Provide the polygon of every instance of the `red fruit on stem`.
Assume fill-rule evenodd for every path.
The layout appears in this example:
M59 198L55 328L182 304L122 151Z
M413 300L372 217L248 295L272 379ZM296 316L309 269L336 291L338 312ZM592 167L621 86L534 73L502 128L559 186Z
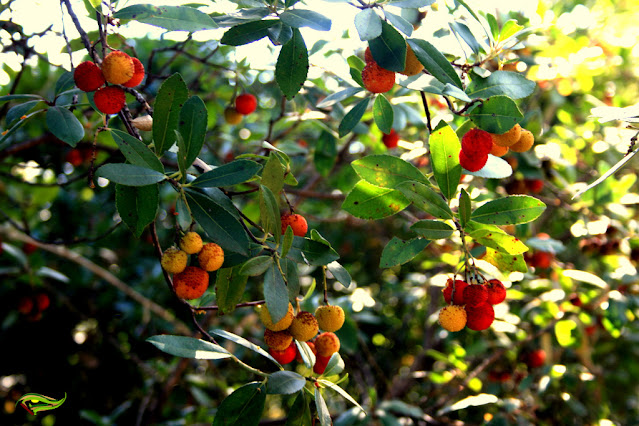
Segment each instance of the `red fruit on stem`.
M282 351L278 351L271 348L269 348L269 352L279 363L283 365L287 364L291 362L296 358L297 354L297 348L295 342L291 342L291 343L286 349Z
M364 85L367 90L373 93L384 93L391 90L395 83L395 73L392 71L386 70L373 61L367 64L362 71L362 80Z
M544 269L550 267L554 256L552 253L543 251L538 251L532 254L531 262L531 266Z
M488 158L488 154L473 156L468 156L462 149L459 154L459 161L461 166L468 171L473 172L479 171L481 169L486 165Z
M460 280L455 280L454 282L455 292L452 298L453 304L458 305L464 305L464 298L463 296L465 289L469 284L464 281ZM451 303L451 298L453 291L453 280L448 278L446 287L443 290L443 295L446 303Z
M545 364L546 356L546 352L542 349L536 349L529 353L525 357L525 361L529 368L535 368L540 367Z
M463 294L463 300L465 305L471 307L476 307L487 302L488 296L488 291L485 286L477 284L473 284L466 287Z
M544 181L540 179L525 179L524 182L527 188L530 192L535 194L541 192L544 186Z
M240 114L245 115L250 114L256 110L257 106L257 100L255 96L251 94L246 93L240 95L236 97L235 102L235 108Z
M473 128L464 134L461 141L462 151L469 157L480 157L488 154L492 150L493 142L490 133L477 128Z
M487 329L491 325L494 320L495 315L493 306L486 302L476 307L467 306L465 307L467 315L467 322L466 326L473 330L479 331Z
M291 226L294 235L297 236L304 237L308 230L308 225L306 219L302 215L298 214L285 214L281 216L282 234L283 236L289 224Z
M319 374L323 374L331 357L332 356L325 357L317 354L316 358L316 362L313 368L314 373Z
M37 245L34 244L30 242L25 242L22 247L22 251L27 255L31 255L33 253L38 249Z
M39 311L43 311L47 309L50 305L50 300L47 294L44 293L40 293L35 296L36 302L37 307Z
M491 305L495 305L500 303L504 301L506 297L506 289L504 285L499 280L495 279L490 279L485 285L488 292L488 297L487 302L491 304Z
M99 111L105 114L117 114L125 106L125 92L120 87L114 86L106 86L97 90L94 95L94 102Z
M385 132L382 137L382 141L386 147L390 149L392 148L396 148L398 144L399 136L397 132L393 129L391 129L390 133L386 134Z
M18 304L17 310L22 314L28 314L32 311L34 306L34 302L32 298L28 296L23 296L20 300Z
M105 84L105 79L100 68L94 63L90 61L86 61L81 63L75 68L73 76L74 76L74 82L79 89L86 92L91 92L96 90Z
M133 75L130 80L123 84L126 87L132 88L138 86L142 81L145 75L145 70L143 65L140 60L132 56L132 60L134 65L134 71Z

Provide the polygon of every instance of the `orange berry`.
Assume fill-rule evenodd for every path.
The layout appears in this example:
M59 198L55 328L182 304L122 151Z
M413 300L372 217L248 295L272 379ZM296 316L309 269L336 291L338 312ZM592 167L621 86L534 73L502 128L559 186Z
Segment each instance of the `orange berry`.
M179 244L180 247L185 253L190 254L199 253L203 246L202 238L197 232L189 231L180 239Z
M317 320L319 328L328 332L333 332L339 330L345 322L345 315L343 310L340 306L332 305L322 305L317 308L315 312L315 316Z
M395 72L387 70L381 67L375 62L369 62L362 71L362 80L364 85L367 90L373 93L384 93L391 90L395 83Z
M162 254L161 263L162 268L169 273L176 274L182 272L187 267L188 256L185 252L180 249L176 247L171 247Z
M491 154L498 157L501 157L508 153L509 149L509 147L502 147L497 145L493 143L490 153Z
M120 88L116 86L107 86L98 89L94 95L94 102L99 111L105 114L118 114L125 104L125 92Z
M291 324L293 320L294 316L294 312L293 307L290 302L288 305L288 310L285 316L277 322L273 323L270 313L266 305L262 306L259 312L259 316L261 321L266 328L275 331L281 331L287 329Z
M419 61L411 47L407 44L406 58L405 62L405 66L404 70L400 71L401 74L408 76L412 76L417 74L421 72L424 68L423 64Z
M174 275L173 280L173 286L176 292L177 296L183 299L196 299L202 296L208 288L209 282L209 274L203 269L193 266L187 266L183 272Z
M450 305L445 307L440 310L438 320L441 326L445 329L451 332L461 331L466 325L467 320L467 316L466 311L463 306L454 305Z
M319 330L318 322L312 313L305 311L300 311L294 318L288 330L288 331L297 341L307 341L316 336Z
M251 94L246 93L240 95L236 97L235 102L235 109L241 114L246 115L250 114L256 110L257 106L257 100L255 96Z
M365 48L364 59L367 64L371 62L375 62L373 58L372 53L370 47Z
M518 141L514 144L509 147L514 152L524 152L529 150L533 146L534 142L534 135L529 131L525 129L521 131L521 135Z
M112 84L124 84L131 80L135 72L135 66L131 57L123 51L112 51L104 57L102 64L102 72L106 81Z
M519 139L521 134L522 129L519 124L515 124L510 130L502 134L491 134L494 144L503 147L509 147L516 143Z
M198 254L198 261L201 267L206 271L216 271L223 265L224 261L224 252L222 248L218 245L214 243L205 243Z
M329 357L334 353L339 351L340 347L340 341L338 337L334 333L330 332L324 332L317 337L314 342L316 350L318 355L322 356Z
M134 68L133 76L126 82L123 85L130 88L138 86L142 81L145 75L145 70L143 64L136 57L131 58L133 62Z
M282 231L282 235L284 234L288 226L290 225L293 231L293 234L296 236L304 237L308 230L308 225L306 219L302 215L298 214L285 214L281 216Z
M265 328L264 337L264 341L269 348L279 351L283 351L290 346L293 338L289 332L285 330L281 331L273 331Z
M224 111L224 115L225 121L229 124L236 125L240 123L242 121L243 115L238 112L234 107L228 106Z
M77 87L81 90L87 92L91 92L96 90L105 84L105 79L100 68L94 63L90 61L86 61L79 64L74 71L74 80Z

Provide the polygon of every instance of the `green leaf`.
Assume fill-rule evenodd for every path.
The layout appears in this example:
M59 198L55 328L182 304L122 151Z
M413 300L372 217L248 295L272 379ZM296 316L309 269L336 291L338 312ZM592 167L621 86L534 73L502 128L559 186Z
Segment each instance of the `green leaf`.
M280 263L281 267L284 272L287 282L287 286L290 303L295 303L300 293L300 285L299 278L298 265L293 261L287 258L281 258Z
M488 225L477 225L472 222L470 222L467 231L468 235L478 243L504 253L511 255L521 254L528 251L528 247L517 238L507 233L496 226Z
M449 238L453 234L454 230L451 226L444 222L436 220L422 220L413 224L410 229L422 237L432 240L442 239Z
M373 57L379 66L388 70L398 72L404 70L405 66L406 53L407 49L406 42L402 35L389 24L381 20L382 27L382 31L381 35L369 41L369 45Z
M536 83L526 78L521 74L516 72L502 71L494 71L486 78L475 78L466 90L467 95L473 99L480 98L485 99L493 96L502 95L508 96L512 99L517 99L524 98L532 94L536 86Z
M248 237L243 227L237 218L210 197L192 190L187 189L185 192L186 198L194 219L200 225L211 241L215 242L222 247L225 252L229 251L247 255L249 243Z
M217 301L219 307L223 314L227 314L233 312L243 296L244 290L247 282L248 276L240 273L239 267L234 267L232 268L223 268L217 271L215 284Z
M499 35L498 42L502 42L506 40L514 35L518 32L522 30L524 27L518 24L516 20L512 19L506 22L502 27L501 31Z
M230 186L243 183L254 177L257 172L261 169L261 165L253 161L242 159L238 159L226 164L224 164L200 175L190 185L200 188L215 187L221 187Z
M240 273L251 276L257 276L262 274L273 265L273 258L270 256L263 255L265 256L258 256L250 259L246 261L240 269Z
M35 100L31 101L28 101L13 107L7 112L5 120L7 126L11 126L14 124L30 111L33 107L43 101L39 100Z
M175 132L178 128L181 108L188 98L188 89L180 74L175 73L163 82L159 89L154 105L153 128L153 137L156 154L160 156L173 145L176 140Z
M354 161L351 164L356 173L367 182L379 187L386 188L394 188L406 181L418 181L424 183L428 182L426 178L420 170L410 163L397 157L384 154L379 155L370 155Z
M323 130L320 134L315 146L314 159L314 163L317 170L322 176L327 177L333 168L336 161L338 152L337 149L337 141L333 134Z
M65 91L72 89L75 87L74 75L73 71L68 71L61 75L61 77L56 81L55 92L56 96L59 95Z
M471 49L475 55L478 55L482 49L479 43L475 37L467 26L461 22L457 21L454 21L449 24L454 34L462 38Z
M272 12L266 7L255 7L248 9L239 9L232 13L225 15L219 15L212 18L220 27L229 27L238 24L249 22L258 21L267 16Z
M370 98L366 97L366 98L358 102L344 117L340 123L338 129L338 134L340 138L351 132L356 125L360 122L368 106Z
M267 394L292 394L298 392L303 389L306 383L306 379L298 373L291 371L279 371L272 374L268 377L267 388Z
M73 147L84 137L84 128L80 122L74 114L66 108L53 106L49 108L46 113L46 122L49 129L56 137L69 145Z
M133 165L148 168L164 174L164 168L161 162L154 153L150 150L146 144L129 134L119 130L111 129L110 133L113 139L122 153L125 157L127 161Z
M542 214L546 207L544 203L534 197L523 195L514 195L490 201L474 210L471 216L472 220L480 223L494 225L504 225L528 223L534 220Z
M292 246L294 239L294 234L292 229L290 225L285 230L281 245L281 258L286 257L289 251Z
M470 196L463 187L460 192L459 203L459 215L461 227L464 228L469 221L472 213Z
M366 8L355 14L354 23L361 41L368 41L380 36L382 32L382 26L380 17L375 12L373 8Z
M220 359L229 358L234 356L221 346L202 340L184 336L166 335L156 335L145 340L152 344L162 351L172 355L186 358L203 359Z
M265 273L264 282L264 296L268 310L274 323L278 322L287 314L289 301L287 288L281 273L277 265L273 264Z
M343 389L335 383L328 380L320 379L319 378L318 382L327 387L333 390L364 412L366 412L355 399Z
M246 339L233 333L220 329L215 329L208 331L211 333L229 340L252 351L253 351L270 360L280 367L282 366L265 350L259 346L252 343Z
M490 97L480 105L472 109L470 113L470 117L477 127L490 133L503 134L509 130L523 119L523 115L513 100L506 96L502 95Z
M322 376L328 376L340 374L345 368L345 364L343 360L338 352L335 352L331 357Z
M314 11L301 9L291 9L285 11L279 15L280 19L286 24L294 28L307 27L320 31L329 31L331 28L331 20L324 16Z
M284 169L280 161L274 151L271 152L262 172L262 176L261 185L268 187L276 198L278 207L279 207L279 199L284 183Z
M13 95L8 95L0 96L0 103L9 102L7 101L16 100L26 100L28 99L45 101L43 97L39 95L29 94L15 94Z
M349 273L341 264L336 261L334 261L327 265L328 269L337 281L341 283L344 287L349 288L352 282L351 277Z
M413 25L408 21L401 16L391 13L384 9L384 15L387 20L396 28L407 36L411 36L413 32Z
M314 241L308 238L295 237L291 249L288 254L288 258L297 263L304 263L313 266L322 265L326 265L333 261L337 260L339 257L338 253L331 247L320 242Z
M129 228L136 238L139 238L148 224L152 223L155 219L159 202L159 192L157 184L152 185L135 187L116 184L116 207L120 216L124 222Z
M265 20L249 22L237 25L232 27L226 31L220 41L221 44L236 46L248 44L265 37L268 35L268 29L278 24L281 21L278 19L268 19L270 20Z
M268 28L268 37L271 42L275 45L283 45L289 42L293 35L293 28L281 22L276 25Z
M309 66L308 53L305 43L299 29L295 28L291 38L287 43L283 45L277 59L275 73L275 77L278 85L283 94L290 100L300 91L306 80Z
M384 188L373 185L361 179L356 185L343 202L341 208L356 217L364 219L379 219L390 216L399 212L408 206L411 202L400 192L390 188Z
M322 396L320 389L316 387L314 391L315 402L317 414L319 418L320 424L322 426L332 426L332 421L331 416L325 401Z
M391 132L392 127L394 119L394 114L393 107L383 94L378 94L375 99L373 107L373 114L374 120L377 126L382 132L387 134Z
M453 219L453 214L447 203L442 196L423 183L407 181L395 186L406 198L412 202L414 206L427 213L435 217L442 219Z
M418 39L410 39L406 40L413 50L417 58L424 66L427 71L443 84L449 83L463 90L463 86L459 76L448 60L437 48L427 41Z
M264 383L260 382L252 382L242 386L234 391L233 393L223 400L217 410L212 426L257 426L262 416L264 409L266 397L266 391Z
M461 167L459 164L459 153L461 149L461 144L456 134L450 126L446 125L434 130L430 137L429 143L433 170L435 179L443 195L449 200L453 198L456 192L461 176Z
M185 6L158 6L150 4L134 5L126 7L114 13L114 18L124 20L129 19L159 27L172 31L183 31L194 32L204 30L216 29L219 26L212 20L210 16L194 8Z
M277 245L279 243L281 236L281 218L276 198L270 189L264 185L260 185L259 203L262 226L268 233L272 234Z
M333 105L354 95L362 91L364 89L357 87L348 87L344 89L337 92L333 93L326 97L317 104L317 108L326 108Z
M286 417L287 417L285 426L312 426L312 421L309 403L307 400L306 394L304 391L300 391L299 395L297 396Z
M96 170L96 176L102 177L108 179L113 182L129 186L144 186L153 184L161 181L165 179L165 175L163 173L143 167L122 163L110 163L102 166Z
M184 104L179 115L179 120L178 129L183 139L184 145L184 149L178 152L178 156L182 158L187 170L199 154L203 146L207 127L208 114L206 106L199 96L191 96Z
M394 236L389 243L385 247L382 253L380 261L380 267L385 268L403 264L411 260L423 250L430 242L430 240L419 238L404 241Z

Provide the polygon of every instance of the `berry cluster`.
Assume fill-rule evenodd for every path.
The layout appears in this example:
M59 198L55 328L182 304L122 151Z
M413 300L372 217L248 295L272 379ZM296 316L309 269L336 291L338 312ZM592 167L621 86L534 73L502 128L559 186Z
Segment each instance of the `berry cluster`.
M94 92L94 103L101 112L107 114L116 114L125 106L125 92L119 85L131 88L140 84L145 75L144 65L137 59L130 56L124 52L115 50L105 56L100 67L91 61L86 61L79 64L74 71L74 80L77 87L81 90L87 92ZM112 85L105 86L106 82Z
M460 165L465 169L471 172L475 172L481 169L485 166L488 159L488 155L491 151L493 144L491 134L483 130L476 128L474 128L465 133L461 142L461 149L459 156Z
M444 299L449 305L441 309L439 315L439 323L447 330L452 332L461 330L465 327L478 331L487 329L493 323L495 316L493 306L504 301L506 297L506 287L498 280L492 279L482 284L470 284L462 280L449 279L446 286L443 290Z
M41 319L43 311L45 311L50 305L50 301L49 296L45 293L41 292L32 296L28 295L22 297L19 301L17 309L19 313L27 316L28 320L33 321L37 321Z
M192 231L187 233L179 240L179 248L174 246L166 250L163 254L161 260L161 266L167 272L173 274L173 287L178 297L185 299L196 299L202 296L207 289L209 284L209 272L218 270L224 262L224 251L220 246L214 243L203 243L202 239L198 233ZM188 266L188 256L196 253L199 266Z
M362 71L362 80L365 88L372 93L384 93L391 90L395 83L395 72L387 70L378 65L376 61L373 58L370 48L367 48L365 52L365 60L366 64Z
M521 153L530 150L534 143L534 135L529 130L523 129L518 123L508 131L502 134L490 134L492 139L493 145L491 150L491 154L501 157L509 151L517 152Z
M295 359L302 363L301 357L298 353L294 340L305 342L316 356L316 360L312 370L317 374L323 373L332 355L340 350L340 339L333 333L341 328L345 320L345 314L341 307L334 305L324 305L317 308L314 315L307 311L299 311L295 316L293 306L289 302L287 314L275 324L273 321L266 305L259 307L259 317L265 327L264 342L269 348L269 353L282 365L290 363ZM319 330L324 331L318 335Z
M257 107L257 98L251 94L245 93L235 97L235 106L228 106L224 111L224 117L226 122L233 125L239 124L241 122L244 115L248 115L254 112Z

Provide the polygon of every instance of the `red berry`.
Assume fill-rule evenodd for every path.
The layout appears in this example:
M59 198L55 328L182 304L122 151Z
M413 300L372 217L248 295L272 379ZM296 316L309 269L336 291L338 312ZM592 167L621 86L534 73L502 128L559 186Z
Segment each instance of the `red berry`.
M74 71L74 80L77 87L81 90L87 92L91 92L96 90L105 84L105 79L100 68L94 63L90 61L86 61L79 64Z
M22 251L27 255L30 255L35 252L38 248L34 243L29 242L25 242L22 247Z
M533 254L530 262L532 267L545 269L550 267L554 257L552 253L543 251L538 251Z
M569 299L572 305L573 304L575 306L580 307L584 304L583 303L579 295L575 293L573 293L570 297Z
M453 304L458 305L464 305L464 300L463 296L465 289L469 284L464 281L460 280L454 280L455 293L453 299ZM451 297L453 290L453 279L448 279L446 287L443 290L443 295L446 303L451 303Z
M304 237L308 230L308 225L306 219L302 215L298 214L285 214L281 216L282 231L282 235L284 234L288 226L290 225L293 231L293 234L296 236Z
M544 184L543 180L539 179L525 179L524 182L527 188L531 193L536 193L534 194L541 192L544 186Z
M374 61L370 47L365 48L364 59L367 64Z
M488 296L488 290L482 285L477 284L473 284L466 287L463 293L463 300L465 305L471 307L476 307L487 302Z
M476 307L472 307L467 305L465 308L467 315L467 321L466 326L473 330L479 331L487 329L491 325L494 320L495 315L493 306L486 302Z
M493 143L490 133L477 128L473 128L464 134L461 141L462 151L469 157L481 157L491 152Z
M97 90L94 95L94 102L99 111L105 114L116 114L125 106L125 92L120 88L116 86L106 86L108 87L103 87Z
M36 304L39 311L43 311L47 309L48 308L50 304L50 300L47 294L43 293L38 293L35 298L36 300Z
M390 149L393 148L397 147L399 138L399 136L395 130L393 129L392 128L389 134L384 133L382 137L382 140L385 146Z
M499 280L495 279L490 279L485 285L488 292L488 297L487 302L493 305L498 304L504 301L506 297L506 289L504 285Z
M291 362L296 358L297 354L297 348L295 342L291 342L291 343L286 349L282 351L278 351L271 348L269 348L269 352L279 363L283 365L287 364Z
M525 357L525 361L529 368L535 368L540 367L545 364L546 356L546 352L542 349L536 349L529 353Z
M324 357L326 356L317 355L316 358L316 362L314 366L313 367L313 371L317 374L323 374L329 361L331 357L332 356Z
M250 114L256 110L257 106L257 100L255 96L251 94L246 93L240 95L236 97L235 104L235 109L241 114L246 115Z
M488 159L488 154L481 155L475 156L468 156L462 149L459 154L459 161L461 166L468 171L475 172L481 169L485 166Z
M126 87L130 87L130 88L138 86L142 81L145 75L145 70L143 65L140 60L132 56L132 60L134 65L134 71L133 75L130 80L123 84Z
M373 93L384 93L391 90L395 83L395 73L392 71L386 70L373 61L367 64L362 71L362 80L364 85L367 90Z
M23 296L20 300L18 304L17 310L22 314L29 314L32 310L34 306L34 302L32 298L28 296Z
M67 162L76 167L80 166L84 161L84 159L82 153L79 149L71 149L67 154L65 158Z

